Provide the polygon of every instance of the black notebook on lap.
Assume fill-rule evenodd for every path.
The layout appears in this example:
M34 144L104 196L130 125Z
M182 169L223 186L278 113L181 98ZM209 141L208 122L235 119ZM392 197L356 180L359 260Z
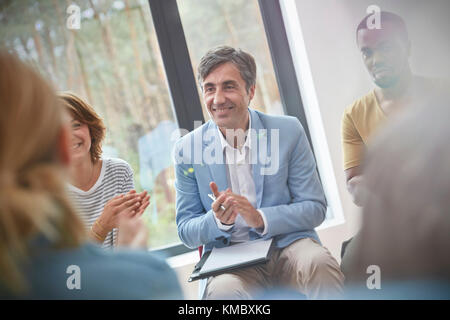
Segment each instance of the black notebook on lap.
M189 282L239 269L265 263L269 260L273 245L273 239L265 240L259 239L257 240L240 243L221 248L214 247L211 251L205 253L195 267L188 281Z

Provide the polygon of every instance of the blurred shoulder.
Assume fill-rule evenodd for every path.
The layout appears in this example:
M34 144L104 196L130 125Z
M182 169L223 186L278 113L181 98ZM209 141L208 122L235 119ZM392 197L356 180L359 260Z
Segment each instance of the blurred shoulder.
M133 250L125 248L119 248L109 252L109 259L105 259L101 254L97 255L98 264L103 264L103 267L98 266L97 272L105 272L103 270L111 270L110 275L106 274L110 279L114 279L118 288L125 288L124 293L128 292L126 295L131 297L136 296L143 298L158 299L182 299L182 291L174 271L167 263L164 258L143 249L139 250Z
M416 91L421 92L425 95L428 93L430 99L434 99L439 98L448 97L450 90L450 79L442 78L434 78L421 76L417 76L416 79L418 87Z
M66 257L62 260L69 260L78 265L81 271L85 273L85 279L89 279L90 282L89 287L93 289L88 294L94 297L128 299L178 299L182 298L182 293L175 272L169 266L163 257L152 253L147 250L141 249L140 250L124 248L117 248L113 250L105 250L95 244L90 243L86 243L77 250L67 252ZM103 290L95 290L101 288Z
M60 248L56 249L46 240L41 239L33 244L35 250L28 263L24 265L22 269L30 290L18 296L7 290L0 285L0 298L50 299L182 299L182 292L175 273L169 266L164 259L145 250L118 249L114 250L104 250L99 245L88 242L73 248ZM72 278L78 278L80 290L68 290L68 281Z

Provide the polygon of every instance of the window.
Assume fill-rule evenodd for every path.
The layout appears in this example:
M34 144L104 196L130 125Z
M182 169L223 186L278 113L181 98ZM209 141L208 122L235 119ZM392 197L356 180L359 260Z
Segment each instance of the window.
M304 109L309 126L309 130L311 134L311 144L315 151L317 167L321 177L324 191L328 204L326 219L316 230L319 230L338 225L345 222L335 176L332 166L330 153L324 131L322 118L320 112L312 74L307 55L306 48L300 23L297 8L294 0L286 0L282 2L281 9L286 26L290 47L290 51L292 52L294 68L298 79L295 83L301 90L304 105L306 106Z
M266 113L275 114L283 114L283 110L273 67L269 48L265 34L262 18L257 0L178 0L177 2L189 52L195 75L197 76L196 69L202 56L210 49L218 45L227 45L240 48L250 53L254 56L257 67L256 92L250 107ZM204 107L203 108L204 119L210 119Z

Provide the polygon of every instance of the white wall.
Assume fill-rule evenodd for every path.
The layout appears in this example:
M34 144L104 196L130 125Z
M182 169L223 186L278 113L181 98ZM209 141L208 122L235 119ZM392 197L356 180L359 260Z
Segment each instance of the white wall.
M346 221L344 225L319 231L323 244L328 247L334 256L339 260L341 242L354 234L359 226L360 217L358 208L354 206L345 186L345 179L342 167L342 155L340 137L340 122L344 109L357 98L367 93L374 86L364 66L355 41L355 33L357 25L366 14L366 10L369 5L377 5L383 10L394 12L403 17L407 25L412 43L412 53L410 61L413 71L419 74L435 77L449 77L449 69L448 55L450 51L450 43L448 33L450 29L450 0L389 0L282 0L282 7L293 5L296 9L294 13L299 22L304 43L298 43L299 37L289 39L294 60L300 58L293 46L305 46L320 115ZM286 23L288 36L298 34L298 30L288 30L294 25ZM290 17L283 11L285 22ZM305 108L310 107L304 100Z

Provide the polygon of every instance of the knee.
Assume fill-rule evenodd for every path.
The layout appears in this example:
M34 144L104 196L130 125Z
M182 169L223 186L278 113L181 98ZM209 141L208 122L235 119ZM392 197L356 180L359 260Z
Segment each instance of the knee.
M339 265L335 259L327 249L315 241L307 238L308 239L302 239L288 247L283 255L287 257L288 261L293 261L295 268L300 274L309 275L316 272L320 272L332 269L336 269L340 271Z
M310 264L314 267L321 268L327 267L325 266L332 265L337 264L337 263L333 257L325 251L323 250L319 250L321 251L317 251L312 255L311 260Z
M238 276L231 274L224 274L213 277L209 280L207 285L206 292L206 299L248 299L244 285L240 278Z
M310 256L309 267L310 274L319 274L322 276L329 274L334 274L340 277L342 273L338 264L334 257L325 249L321 250L317 250Z

